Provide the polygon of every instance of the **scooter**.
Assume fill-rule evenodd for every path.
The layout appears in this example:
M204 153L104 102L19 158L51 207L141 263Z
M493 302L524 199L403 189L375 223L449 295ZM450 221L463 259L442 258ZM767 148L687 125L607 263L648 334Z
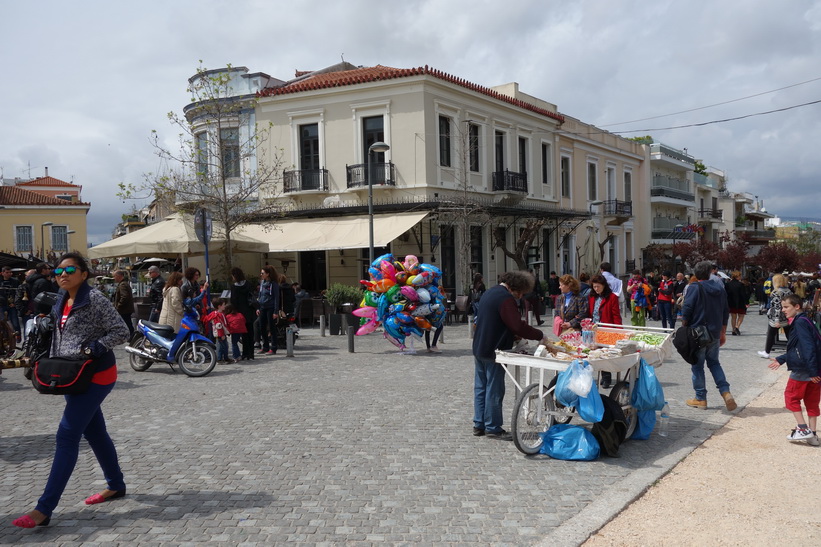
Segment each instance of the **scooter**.
M184 373L192 377L200 377L209 374L215 367L217 360L215 344L199 332L199 314L195 307L186 305L179 332L175 334L172 326L143 320L138 321L136 330L125 350L129 355L130 365L136 371L145 371L155 362L163 362L172 366L176 363Z

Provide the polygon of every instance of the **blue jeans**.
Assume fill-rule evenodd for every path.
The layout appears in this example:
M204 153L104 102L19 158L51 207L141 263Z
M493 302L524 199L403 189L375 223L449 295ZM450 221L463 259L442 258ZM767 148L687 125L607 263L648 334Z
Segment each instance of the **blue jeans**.
M672 314L672 303L669 301L665 301L659 300L657 304L659 311L660 318L662 322L662 327L665 328L674 328L675 320Z
M239 333L231 333L232 351L232 355L233 359L238 360L241 356L241 352L239 347L239 343L243 335Z
M505 392L505 373L503 367L495 362L493 358L485 359L474 356L475 366L474 395L474 427L484 430L489 433L497 433L502 431L503 420L502 409Z
M705 361L716 385L720 393L730 392L730 388L719 360L720 339L715 339L709 344L699 350L697 360L695 364L691 366L693 387L698 400L706 400L707 393L704 367Z
M102 469L108 489L118 491L125 489L124 477L119 465L116 449L107 431L101 407L102 402L113 389L114 384L106 385L91 384L87 392L79 395L65 395L66 405L56 436L56 449L51 469L45 489L35 509L50 517L58 504L76 464L78 458L80 439L84 436L92 449Z
M227 338L223 337L224 338L217 338L216 342L217 348L217 360L223 361L228 359L228 345Z
M270 350L276 352L277 348L277 335L276 318L277 312L272 308L270 309L261 309L259 317L260 333L260 338L262 346L261 351L266 352Z

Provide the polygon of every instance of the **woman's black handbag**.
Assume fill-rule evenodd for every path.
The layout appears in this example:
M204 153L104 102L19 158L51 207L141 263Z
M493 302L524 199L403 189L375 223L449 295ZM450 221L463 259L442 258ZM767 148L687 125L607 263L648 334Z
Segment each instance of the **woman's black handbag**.
M69 394L80 394L87 391L96 370L96 362L92 359L44 358L36 360L32 368L32 384L39 393L44 394L62 395Z

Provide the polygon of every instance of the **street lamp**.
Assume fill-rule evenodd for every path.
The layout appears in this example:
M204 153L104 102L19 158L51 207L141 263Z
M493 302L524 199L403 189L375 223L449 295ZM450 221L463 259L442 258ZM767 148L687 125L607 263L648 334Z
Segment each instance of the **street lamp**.
M46 248L44 236L44 227L47 226L52 226L54 222L48 221L41 224L41 243L42 247L41 251L41 257L45 262L46 254L45 252Z
M67 236L66 234L67 251L71 251L70 236L72 234L76 233L76 231L74 230L69 230L66 232Z
M374 252L374 226L373 203L372 163L373 152L382 153L387 152L391 147L382 141L371 144L368 150L367 167L368 191L369 228L369 267L375 259Z
M604 202L601 200L596 200L589 203L589 212L592 216L592 208L595 206L602 205Z

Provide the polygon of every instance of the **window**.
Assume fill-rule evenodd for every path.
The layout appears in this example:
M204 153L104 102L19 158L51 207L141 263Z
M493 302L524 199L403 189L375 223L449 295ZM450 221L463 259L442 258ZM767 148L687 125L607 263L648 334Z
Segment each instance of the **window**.
M501 172L505 170L504 144L505 134L501 131L495 131L494 139L495 161L495 172Z
M447 167L451 167L451 122L449 118L445 116L439 116L439 154L440 166Z
M51 227L51 248L53 251L64 252L68 252L68 241L67 226L57 226L55 225Z
M627 202L632 202L632 171L624 171L624 200Z
M588 200L597 200L597 164L589 161L588 166Z
M468 136L469 140L468 144L469 152L469 168L471 172L479 172L480 170L479 166L480 162L479 153L480 148L479 131L479 126L474 124L469 124L468 129Z
M384 142L384 123L383 116L362 117L363 129L363 143L364 147L363 156L363 161L368 162L368 151L370 146L377 142ZM385 152L374 152L373 163L385 163Z
M319 134L318 123L300 125L299 132L300 160L300 169L305 170L317 170L320 168L319 155Z
M15 226L15 250L18 252L33 252L33 230L32 226Z
M528 142L526 138L522 137L518 137L518 158L519 160L518 171L523 174L527 172L527 146Z
M58 194L54 196L56 197L55 198L70 202L73 200L73 196L69 194Z
M543 142L542 147L541 169L542 167L542 183L545 185L550 185L552 181L552 158L551 145Z
M201 180L206 178L208 174L208 154L207 133L203 131L195 135L196 157L196 162L197 178Z
M612 200L616 199L616 188L615 173L616 175L615 167L608 166L606 172L606 200Z
M225 178L240 178L240 173L239 132L237 128L231 128L229 129L220 129L220 134L223 174Z
M571 178L571 167L570 158L566 156L562 156L560 161L561 177L561 197L566 198L570 198Z

